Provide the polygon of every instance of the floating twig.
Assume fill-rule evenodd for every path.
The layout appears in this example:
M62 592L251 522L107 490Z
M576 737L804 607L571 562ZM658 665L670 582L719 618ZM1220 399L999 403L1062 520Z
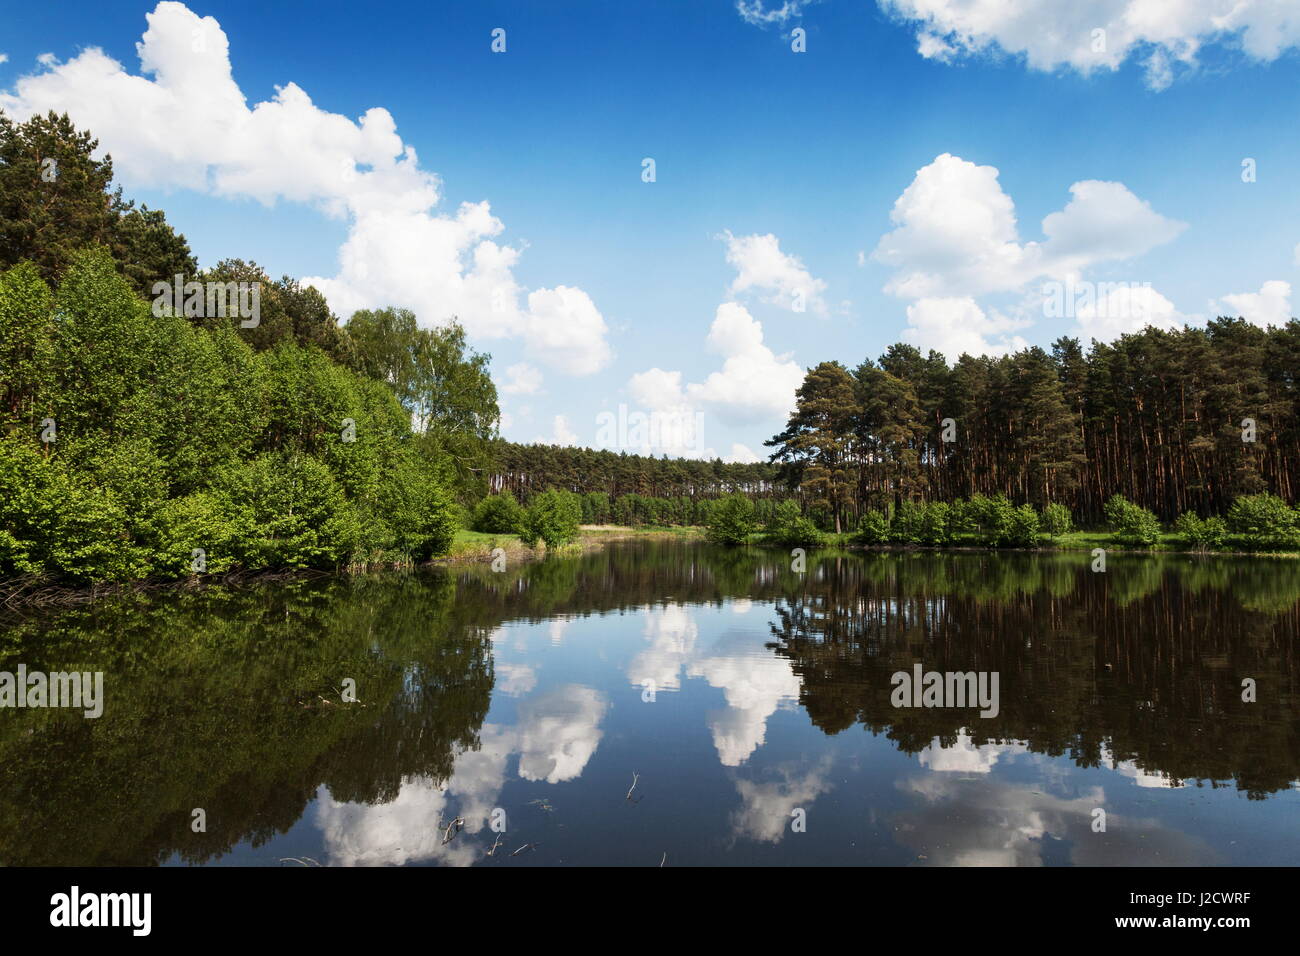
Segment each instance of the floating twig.
M463 818L456 816L447 826L443 836L442 845L449 843L465 824Z

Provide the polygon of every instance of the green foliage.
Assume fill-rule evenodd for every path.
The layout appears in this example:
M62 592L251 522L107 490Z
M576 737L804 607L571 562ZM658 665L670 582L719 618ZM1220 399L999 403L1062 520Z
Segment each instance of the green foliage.
M178 233L168 224L162 211L145 206L135 209L131 203L124 204L116 197L118 217L114 225L112 244L113 254L120 270L138 293L149 294L157 281L172 282L176 275L193 276L199 269L184 236Z
M1042 519L1043 530L1052 537L1056 538L1070 533L1073 529L1073 520L1069 509L1064 505L1054 502L1046 505L1043 510Z
M1037 545L1041 524L1040 517L1030 505L1014 506L1003 496L986 497L977 495L970 499L951 502L903 502L895 511L890 521L879 511L869 510L863 514L854 540L863 544L876 545L885 543L942 547L958 543L977 543L995 547L1008 546L1030 547Z
M772 542L787 546L797 546L804 545L817 546L824 543L826 537L811 519L802 514L797 503L791 500L780 502L768 527L768 537Z
M1293 548L1300 544L1300 524L1297 519L1297 514L1280 498L1272 494L1263 493L1240 496L1232 503L1227 516L1227 526L1231 532L1242 537L1250 548L1261 550L1285 548Z
M89 582L190 575L195 551L205 552L207 574L239 569L327 567L374 560L424 560L449 548L457 517L437 466L391 389L332 362L325 353L288 339L257 353L229 326L202 327L175 315L151 316L104 247L71 253L61 285L52 295L29 263L0 274L0 353L7 361L0 382L0 574L38 574ZM54 419L53 441L42 441L44 419Z
M473 530L486 533L517 534L524 525L525 513L512 494L506 492L501 494L487 496L474 509L471 526Z
M889 521L882 512L872 509L862 514L854 540L860 543L870 545L879 545L887 542L889 534Z
M553 550L576 537L582 514L580 497L574 493L559 489L549 489L535 497L529 502L519 536L530 546L535 546L538 540L544 542L548 550Z
M1037 547L1040 528L1040 519L1038 514L1031 505L1025 504L1014 509L1011 515L1008 532L1006 540L1008 544L1018 547Z
M1105 514L1112 530L1121 541L1132 544L1147 546L1153 545L1158 541L1161 529L1159 521L1154 514L1120 495L1115 494L1105 504Z
M345 562L361 541L362 531L356 511L325 463L302 451L268 453L224 472L219 483L227 501L236 509L233 519L239 531L236 556L245 566L271 568L335 567Z
M604 524L610 520L610 503L608 494L604 492L588 492L582 496L583 524Z
M746 495L737 492L727 496L716 502L709 517L707 528L709 539L719 544L734 545L746 543L751 535L757 528L754 504Z
M20 425L32 428L42 416L35 403L48 379L52 329L51 292L32 263L27 262L0 274L0 430Z
M442 464L444 481L468 501L483 494L483 474L491 463L490 446L499 418L496 389L488 370L488 356L468 349L463 328L456 323L436 328L420 328L415 315L405 308L356 311L343 329L345 352L352 367L367 378L386 383L414 421L417 430L428 440L431 458Z
M1016 509L1005 495L998 494L990 497L979 495L972 496L966 504L964 511L966 523L980 542L993 547L999 547L1011 543L1016 529Z
M459 515L448 493L439 481L437 470L426 457L408 453L400 459L391 470L381 476L375 511L363 518L363 525L386 523L391 533L391 546L414 561L426 561L449 550L459 523ZM381 541L380 550L387 543Z
M1179 516L1174 525L1174 531L1200 550L1217 550L1224 542L1228 529L1224 521L1215 515L1204 520L1194 512L1186 512Z
M923 521L925 512L925 505L904 500L895 510L890 523L890 540L895 543L902 544L917 544L921 543Z
M853 437L854 417L857 412L854 380L839 362L824 362L808 371L796 395L796 408L789 418L786 430L764 444L776 447L775 458L788 463L791 476L797 476L800 486L810 497L812 506L823 508L829 513L836 533L840 533L845 508L852 495L854 484L846 462Z
M108 191L112 180L112 160L94 158L99 143L89 133L77 131L66 114L61 116L51 111L47 116L36 115L21 124L0 113L0 266L11 266L25 259L33 261L46 281L59 279L78 249L92 243L109 243L114 219Z
M924 506L924 512L921 518L919 534L921 543L932 546L943 546L952 543L952 528L951 524L952 512L951 506L943 502L930 502Z

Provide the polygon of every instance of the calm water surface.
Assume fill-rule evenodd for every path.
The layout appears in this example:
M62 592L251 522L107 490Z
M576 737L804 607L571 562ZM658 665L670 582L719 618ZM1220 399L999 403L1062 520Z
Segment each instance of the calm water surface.
M133 600L0 621L0 669L104 671L106 706L99 720L57 710L0 710L0 862L7 864L278 864L294 856L332 865L1138 865L1296 865L1300 860L1300 572L1298 562L1111 555L1106 574L1091 573L1087 555L909 554L812 555L802 575L779 550L724 551L693 542L640 540L493 574L487 567L280 584ZM893 708L891 675L920 662L926 670L998 672L1001 710ZM494 855L490 816L499 809L508 829ZM358 704L339 702L344 679L355 680ZM444 844L443 827L459 815L465 828ZM1258 702L1242 702L1242 679L1255 680ZM1093 832L1094 809L1106 810L1106 832ZM193 809L206 812L206 832L193 832Z

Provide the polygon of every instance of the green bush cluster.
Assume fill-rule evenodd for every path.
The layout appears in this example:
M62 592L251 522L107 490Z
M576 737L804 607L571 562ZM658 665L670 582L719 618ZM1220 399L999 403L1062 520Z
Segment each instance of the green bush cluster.
M605 510L592 507L590 516L584 507L584 521L591 523L609 523L628 526L656 525L665 526L704 526L708 524L711 512L720 498L658 497L630 493L621 495L611 501L604 495ZM779 503L769 498L751 498L755 511L756 520L765 523L770 521ZM583 500L595 497L590 493Z
M817 546L824 543L826 537L813 520L803 514L795 500L786 500L779 504L771 517L766 523L766 528L768 540L787 547L804 546Z
M530 499L524 514L519 533L524 542L533 548L539 540L545 543L548 550L554 550L576 537L582 517L582 504L580 496L572 492L558 489L548 489Z
M753 501L745 495L737 492L717 500L712 507L708 520L707 531L709 539L719 544L734 545L746 543L751 535L759 526Z
M524 526L525 511L509 491L500 494L490 495L481 500L474 509L471 520L472 529L479 532L499 534L518 534Z
M1230 507L1227 517L1227 528L1234 534L1240 536L1247 547L1256 550L1293 549L1300 545L1300 512L1291 508L1281 498L1271 494L1256 494L1238 497Z
M1074 528L1072 515L1069 509L1063 505L1054 502L1046 505L1042 512L1042 528L1051 537L1056 538L1070 533Z
M1103 509L1111 530L1119 541L1129 544L1145 546L1154 545L1159 539L1161 528L1160 522L1154 513L1130 501L1118 493L1109 499Z
M456 526L453 504L410 427L410 418L386 385L339 366L320 350L288 340L257 353L229 326L206 329L175 315L156 316L119 273L107 251L95 247L76 254L57 290L51 290L28 262L0 273L0 529L0 575L43 574L92 582L244 569L322 568L402 557L419 560L447 551Z
M1174 531L1200 550L1214 550L1222 546L1227 535L1227 526L1221 518L1214 516L1203 519L1194 512L1186 512L1178 517L1174 525Z
M1005 496L975 496L950 502L903 502L888 515L876 510L865 511L860 518L854 540L869 545L896 544L940 547L957 544L993 546L1032 547L1038 544L1042 532L1056 533L1051 529L1070 525L1069 511L1062 506L1049 506L1050 511L1041 516L1031 505L1014 506Z

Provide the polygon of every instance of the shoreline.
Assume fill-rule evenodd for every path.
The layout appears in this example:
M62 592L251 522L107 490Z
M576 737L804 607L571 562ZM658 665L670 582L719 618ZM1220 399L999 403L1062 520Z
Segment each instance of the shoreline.
M216 576L196 576L175 580L142 580L108 584L78 585L35 577L16 578L0 581L0 614L28 612L46 608L60 609L91 605L102 600L126 596L198 591L211 587L247 587L260 584L361 575L375 572L435 568L454 569L489 563L499 547L509 564L542 560L548 555L544 545L530 548L515 535L460 531L449 554L418 564L399 562L358 565L332 570L313 569L239 570ZM864 544L834 540L818 545L784 545L757 537L745 545L785 551L801 546L810 551L839 550L856 553L1008 553L1031 554L1072 553L1087 555L1098 546L1110 554L1212 558L1260 558L1278 560L1300 560L1300 551L1199 551L1180 548L1142 548L1098 542L1091 546L1050 544L1037 547L997 547L977 545ZM610 543L638 539L673 538L707 542L706 528L698 526L598 526L580 526L580 535L553 552L560 557L572 557L595 551Z

